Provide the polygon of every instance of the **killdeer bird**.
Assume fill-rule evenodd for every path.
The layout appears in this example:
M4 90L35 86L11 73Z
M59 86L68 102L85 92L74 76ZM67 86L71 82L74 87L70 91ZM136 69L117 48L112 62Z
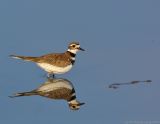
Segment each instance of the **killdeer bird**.
M44 55L37 57L21 56L13 55L9 55L13 58L20 59L27 61L35 62L35 63L47 72L48 72L48 76L53 75L54 78L54 74L62 74L67 72L71 69L75 62L76 53L80 50L83 51L85 50L81 48L79 43L77 42L71 42L68 46L68 50L66 52L62 53L52 53Z
M25 92L17 93L13 96L10 96L11 98L23 96L27 96L38 95L49 98L54 99L62 99L67 101L70 109L73 110L77 110L79 109L81 105L86 104L84 103L80 103L80 102L76 100L76 94L74 88L72 84L69 80L61 78L57 79L56 78L52 79L49 78L47 81L38 88L29 92Z

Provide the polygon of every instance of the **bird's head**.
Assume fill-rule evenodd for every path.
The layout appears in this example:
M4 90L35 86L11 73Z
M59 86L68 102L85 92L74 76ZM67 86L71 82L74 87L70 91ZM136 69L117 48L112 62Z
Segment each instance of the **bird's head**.
M72 53L76 54L79 50L84 51L86 51L82 48L81 48L79 43L77 42L71 42L68 46L68 51L70 51Z
M80 103L79 101L75 100L71 101L68 103L70 109L73 110L79 110L81 105L84 105L86 103Z

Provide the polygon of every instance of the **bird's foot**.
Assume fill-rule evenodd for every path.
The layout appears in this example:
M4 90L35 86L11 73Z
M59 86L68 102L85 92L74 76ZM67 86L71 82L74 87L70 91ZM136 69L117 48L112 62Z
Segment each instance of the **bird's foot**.
M47 76L47 78L55 78L55 75L51 73L48 73Z

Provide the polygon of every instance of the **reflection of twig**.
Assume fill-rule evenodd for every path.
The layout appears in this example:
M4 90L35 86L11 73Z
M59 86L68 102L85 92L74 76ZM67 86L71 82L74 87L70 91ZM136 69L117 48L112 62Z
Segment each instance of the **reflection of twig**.
M111 88L115 89L119 88L120 85L130 85L140 83L149 83L153 81L149 80L145 80L143 81L134 81L123 83L114 83L109 85L108 87Z

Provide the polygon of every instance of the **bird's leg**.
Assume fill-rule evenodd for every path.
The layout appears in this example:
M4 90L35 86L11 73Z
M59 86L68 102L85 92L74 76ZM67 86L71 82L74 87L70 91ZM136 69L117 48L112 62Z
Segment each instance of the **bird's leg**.
M50 75L53 77L51 78L55 78L55 75L54 74Z
M47 78L55 78L55 75L52 73L48 73L47 76Z

